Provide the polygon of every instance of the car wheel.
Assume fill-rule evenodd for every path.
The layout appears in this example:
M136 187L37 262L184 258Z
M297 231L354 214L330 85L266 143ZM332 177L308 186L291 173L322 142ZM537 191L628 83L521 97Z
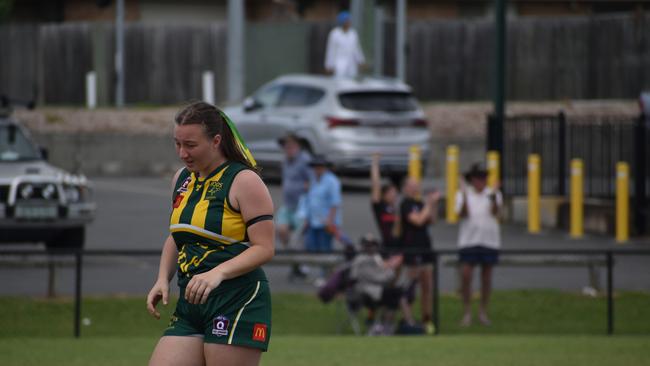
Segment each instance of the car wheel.
M79 228L74 228L62 230L56 237L46 242L46 249L80 249L84 247L85 237L85 227L77 227Z

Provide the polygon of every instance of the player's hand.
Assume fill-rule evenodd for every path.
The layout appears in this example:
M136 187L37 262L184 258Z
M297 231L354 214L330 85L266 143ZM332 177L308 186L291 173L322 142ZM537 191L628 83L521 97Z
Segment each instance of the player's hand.
M440 200L441 196L441 195L440 191L436 190L434 190L427 195L427 202L431 205L432 205L436 203Z
M386 267L394 270L401 266L403 262L403 255L394 255L387 259L385 263L386 263Z
M187 301L192 304L205 304L211 291L219 286L224 279L222 272L215 268L209 271L200 274L194 275L186 287L184 296Z
M169 283L164 280L158 280L154 285L148 294L146 303L148 312L157 319L160 319L160 313L155 309L160 300L162 299L164 305L168 305L169 289Z
M377 152L376 152L372 154L372 164L378 166L380 161L381 154Z
M460 177L459 180L459 185L460 191L464 194L466 194L467 186L467 182L466 182L464 177Z

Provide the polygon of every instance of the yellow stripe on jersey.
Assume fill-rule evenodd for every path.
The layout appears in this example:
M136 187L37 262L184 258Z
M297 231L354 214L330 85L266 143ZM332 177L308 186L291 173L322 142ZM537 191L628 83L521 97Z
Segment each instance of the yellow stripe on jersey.
M204 186L202 194L201 199L194 208L191 221L191 225L197 227L204 227L209 207L211 201L205 199L206 193L209 190L206 188L210 186L210 182L214 182L219 181L228 168L227 166L214 176L203 182L202 183Z
M231 208L227 200L224 203L224 212L222 222L222 235L233 238L238 238L243 241L246 236L246 226L240 213Z

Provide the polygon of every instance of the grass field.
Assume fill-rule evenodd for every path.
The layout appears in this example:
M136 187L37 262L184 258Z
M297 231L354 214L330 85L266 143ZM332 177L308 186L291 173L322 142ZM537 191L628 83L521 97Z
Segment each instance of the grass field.
M262 365L310 365L369 365L373 366L414 365L481 366L536 365L577 366L632 365L637 366L650 365L650 341L649 337L625 336L610 338L603 336L505 336L456 335L433 337L394 337L376 338L345 336L273 336L270 351L262 357ZM5 339L0 341L0 363L7 366L20 365L43 365L62 366L145 365L156 341L154 337L96 337L79 340L43 338Z
M310 295L288 294L273 294L273 332L270 350L263 358L263 365L465 365L587 365L591 366L611 364L635 365L650 365L650 293L617 293L615 311L616 333L614 337L606 337L605 299L560 292L532 290L495 292L492 309L493 327L475 325L467 329L459 329L460 301L454 296L443 296L441 303L441 337L354 337L343 325L343 335L336 334L344 321L343 308L338 304L323 305ZM86 298L83 303L82 314L90 323L82 327L82 340L72 339L72 303L70 299L0 298L0 365L139 365L145 363L172 311L172 304L163 310L163 320L155 321L144 311L144 298Z

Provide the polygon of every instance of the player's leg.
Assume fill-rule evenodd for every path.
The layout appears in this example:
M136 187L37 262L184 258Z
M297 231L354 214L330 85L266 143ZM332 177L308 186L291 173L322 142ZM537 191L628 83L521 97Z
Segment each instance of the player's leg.
M465 262L461 262L461 272L462 282L461 289L463 305L463 317L461 323L462 326L469 326L471 323L472 314L471 311L471 286L473 271L474 266L470 263Z
M256 348L240 346L209 343L205 343L204 347L205 361L205 366L255 366L259 365L262 351Z
M419 279L420 284L421 288L421 301L422 319L424 323L430 322L432 319L433 286L433 268L431 264L424 264L420 266Z
M480 313L479 315L481 323L485 325L490 325L491 323L487 314L487 310L490 298L492 285L492 270L493 266L490 264L483 264L481 267L481 296Z
M149 366L200 366L204 365L203 347L203 337L199 336L162 336L154 350L149 362Z

